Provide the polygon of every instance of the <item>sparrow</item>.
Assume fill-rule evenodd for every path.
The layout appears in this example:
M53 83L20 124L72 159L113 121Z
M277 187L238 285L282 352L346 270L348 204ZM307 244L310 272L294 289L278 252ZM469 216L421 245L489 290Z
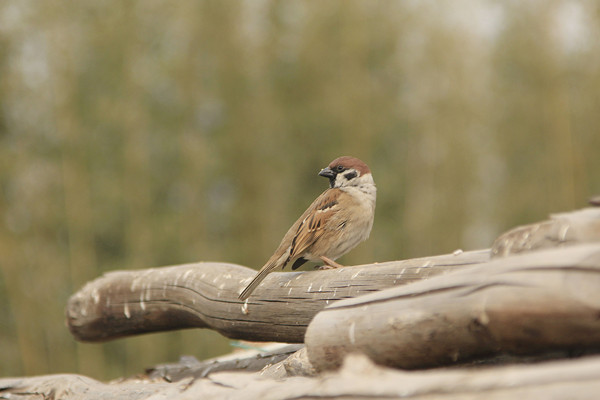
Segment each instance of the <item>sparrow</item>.
M320 170L319 175L329 179L329 188L316 198L308 208L288 230L275 252L239 296L240 300L245 301L268 274L278 268L283 268L293 260L292 269L295 270L308 261L325 263L324 268L338 268L343 266L334 261L348 252L360 243L368 238L373 224L376 199L376 187L369 167L361 160L348 156L342 156L332 161L329 166Z

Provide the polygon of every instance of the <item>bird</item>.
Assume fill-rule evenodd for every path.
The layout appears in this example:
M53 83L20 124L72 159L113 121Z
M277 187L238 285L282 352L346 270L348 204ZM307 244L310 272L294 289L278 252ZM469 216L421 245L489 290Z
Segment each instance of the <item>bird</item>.
M373 225L376 199L376 187L369 167L360 159L349 156L343 156L335 159L326 167L320 170L319 175L329 180L329 188L319 195L291 227L284 236L276 250L252 280L239 295L239 300L245 301L268 274L278 268L283 268L293 260L292 270L295 270L307 261L318 262L323 261L323 269L343 267L334 261L348 252L369 237Z

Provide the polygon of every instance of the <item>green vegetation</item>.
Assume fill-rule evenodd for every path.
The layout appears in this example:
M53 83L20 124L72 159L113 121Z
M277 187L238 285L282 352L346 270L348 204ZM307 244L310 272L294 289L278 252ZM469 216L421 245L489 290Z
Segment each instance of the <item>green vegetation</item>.
M258 268L271 255L285 230L327 184L316 172L333 158L349 153L369 163L379 188L376 220L370 240L339 261L349 264L407 258L486 247L506 228L546 218L549 213L583 207L587 197L600 191L600 8L595 1L457 2L357 1L202 1L177 3L153 1L41 2L10 0L0 3L0 352L0 375L78 372L102 379L142 372L142 368L190 354L202 359L229 351L229 341L210 331L189 331L150 335L103 344L76 344L64 326L64 306L69 296L88 281L110 270L144 268L205 260L233 262Z

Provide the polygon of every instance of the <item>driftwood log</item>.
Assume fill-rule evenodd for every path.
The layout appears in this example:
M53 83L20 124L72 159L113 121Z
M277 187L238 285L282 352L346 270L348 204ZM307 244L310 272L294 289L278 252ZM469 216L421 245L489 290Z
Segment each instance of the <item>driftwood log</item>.
M238 265L219 263L200 263L143 270L111 272L89 283L71 297L67 305L67 325L76 339L83 341L103 341L134 334L186 328L211 328L230 338L260 341L303 342L306 328L316 313L335 301L356 296L458 270L470 265L486 262L489 258L489 249L433 257L341 268L333 270L278 273L270 274L245 304L237 299L238 294L254 275L256 271Z
M352 299L339 301L317 314L307 329L305 341L310 361L314 367L321 370L339 367L347 354L355 352L364 353L377 363L402 368L421 368L452 364L460 361L501 354L536 354L560 350L587 351L600 348L600 244L586 244L536 252L494 260L486 264L469 267L453 273L404 286L391 288Z
M67 309L68 326L78 340L99 341L145 332L194 327L213 328L230 337L302 342L306 330L305 348L298 345L247 357L238 356L200 362L188 359L179 364L155 367L149 375L107 383L72 374L0 379L0 398L48 398L100 400L176 398L278 399L283 398L343 398L494 399L535 398L554 399L597 398L600 391L600 356L540 362L553 357L572 357L600 351L600 223L600 209L596 208L552 216L551 220L518 228L499 237L490 250L324 271L271 274L246 304L237 301L237 294L255 272L232 264L203 263L138 271L112 272L88 284L70 299ZM533 364L466 368L457 362L480 361L484 360L539 361ZM383 365L412 369L450 364L454 367L435 370L404 371L391 369ZM255 370L265 366L259 373L239 372L240 367Z

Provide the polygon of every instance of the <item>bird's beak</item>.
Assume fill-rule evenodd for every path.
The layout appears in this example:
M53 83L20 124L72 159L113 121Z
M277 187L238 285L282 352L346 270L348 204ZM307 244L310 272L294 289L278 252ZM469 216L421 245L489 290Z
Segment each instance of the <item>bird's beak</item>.
M332 170L328 167L326 167L319 172L319 175L328 178L329 180L330 187L332 188L335 186L335 182L337 174Z
M331 180L331 179L335 179L336 175L336 173L328 167L326 167L319 172L319 175L327 178Z

